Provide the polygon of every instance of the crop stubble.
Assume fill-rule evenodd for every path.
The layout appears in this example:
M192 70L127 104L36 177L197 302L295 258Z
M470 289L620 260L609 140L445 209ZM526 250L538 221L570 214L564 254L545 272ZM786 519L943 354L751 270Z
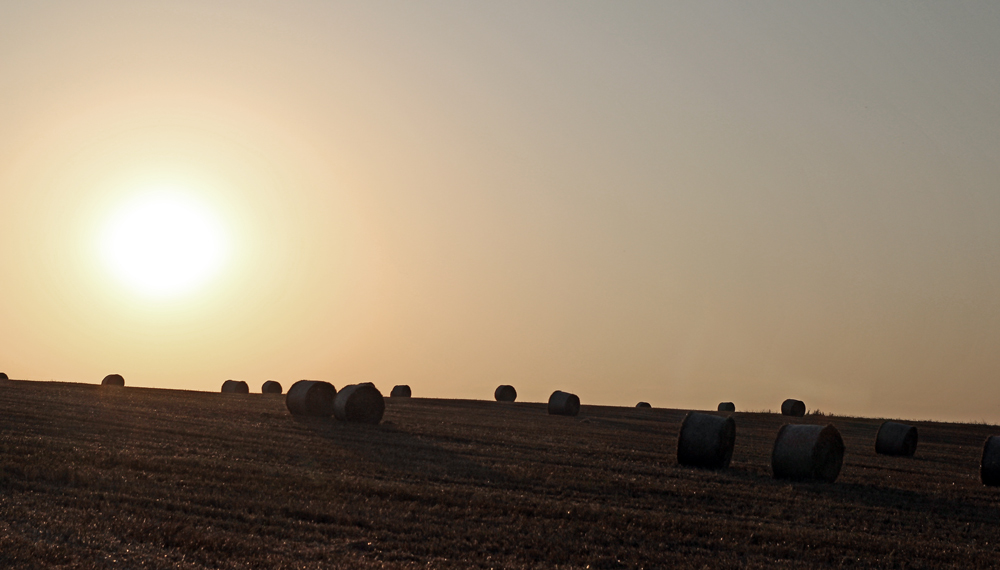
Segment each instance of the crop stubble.
M914 459L876 456L873 441L881 420L807 416L794 422L838 425L847 447L844 467L836 484L786 483L770 478L770 450L778 428L790 420L775 414L736 413L737 437L731 468L720 473L676 465L676 438L685 410L584 406L578 418L548 416L544 403L389 398L381 426L353 425L330 419L294 418L285 410L283 398L136 388L108 389L90 385L9 381L0 388L0 566L31 568L330 568L469 568L588 567L595 568L810 568L821 567L944 568L997 567L1000 524L1000 490L983 487L977 477L982 441L996 429L990 426L917 422L921 443Z

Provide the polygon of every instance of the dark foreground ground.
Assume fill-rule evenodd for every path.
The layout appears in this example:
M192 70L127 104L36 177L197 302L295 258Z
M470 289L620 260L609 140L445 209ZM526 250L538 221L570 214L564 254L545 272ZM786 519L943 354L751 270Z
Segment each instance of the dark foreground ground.
M731 470L713 472L677 466L675 444L683 411L585 406L578 418L549 417L541 404L432 400L389 400L383 424L377 427L292 419L281 396L240 395L11 381L0 383L0 568L812 568L816 567L985 568L1000 566L1000 490L984 488L977 477L983 439L1000 429L981 425L918 423L921 441L914 459L881 458L872 451L879 420L806 416L801 423L834 423L843 435L848 449L843 471L836 484L791 484L771 479L769 460L773 437L786 419L772 414L736 414L737 442Z

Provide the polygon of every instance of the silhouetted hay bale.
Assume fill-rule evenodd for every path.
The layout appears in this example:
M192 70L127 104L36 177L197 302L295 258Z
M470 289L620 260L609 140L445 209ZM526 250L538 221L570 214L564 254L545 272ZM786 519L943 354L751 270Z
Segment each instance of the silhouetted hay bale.
M0 372L0 380L9 380L9 378L7 374L2 372Z
M281 394L283 390L281 384L276 381L270 380L263 383L261 390L261 394Z
M1000 486L1000 436L989 436L985 442L981 462L981 480L984 485L991 486Z
M385 408L384 398L379 390L371 382L345 386L337 395L334 404L334 415L338 420L358 423L377 424L381 421Z
M577 416L580 410L580 401L577 395L556 390L558 391L553 392L548 401L548 414L553 415Z
M724 417L696 412L689 412L683 422L679 433L677 450L678 464L713 469L723 469L729 467L735 443L735 420L731 417Z
M125 382L123 376L119 374L109 374L102 379L102 385L107 386L124 386Z
M286 406L292 415L330 417L334 412L334 405L337 395L337 391L333 385L324 381L300 380L292 385L286 394Z
M392 389L390 393L390 397L394 397L407 398L411 397L411 388L407 385L397 385Z
M918 436L916 427L886 420L881 426L877 434L875 445L876 452L879 454L895 456L913 456L918 442Z
M841 469L844 455L844 443L838 430L832 425L825 426L786 424L779 430L772 452L772 469L774 478L796 480L815 480L829 482L835 481Z
M517 395L517 393L514 387L509 385L499 385L495 391L495 400L503 402L515 402Z
M734 412L736 411L734 403L730 402L723 402L718 405L718 411L723 412Z
M243 381L226 380L223 384L221 390L222 393L234 393L249 394L249 387L247 383Z
M786 399L781 406L781 411L782 415L796 417L803 417L806 411L806 407L803 401L792 399Z

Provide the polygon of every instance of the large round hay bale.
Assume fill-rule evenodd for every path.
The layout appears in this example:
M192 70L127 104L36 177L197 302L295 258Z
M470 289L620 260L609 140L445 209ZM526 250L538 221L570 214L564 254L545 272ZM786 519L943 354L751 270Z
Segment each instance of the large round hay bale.
M806 407L803 401L792 399L786 399L781 406L781 411L782 415L796 417L803 417L806 411Z
M495 400L502 402L515 402L517 395L517 393L514 387L510 385L499 385L495 391Z
M359 423L378 424L384 415L385 407L384 399L380 391L371 382L345 386L337 395L334 404L334 415L338 420Z
M269 381L264 382L261 389L261 394L282 394L283 389L280 383L272 380L267 380Z
M652 408L651 404L647 402L642 401L637 403L635 407L638 408Z
M221 390L222 393L234 393L249 394L249 387L247 383L243 381L227 380L223 384Z
M398 385L394 386L390 393L390 397L408 398L411 397L411 388L407 385Z
M991 486L1000 486L1000 436L990 436L985 440L981 463L981 480L984 485Z
M717 410L721 412L735 412L736 410L734 403L730 402L721 402L718 406Z
M7 374L2 372L0 372L0 380L9 380L9 378Z
M334 404L337 392L333 385L324 381L300 380L292 385L286 394L286 406L292 415L324 417L330 417L334 411Z
M844 443L838 430L832 426L786 424L779 430L772 452L772 469L774 478L796 480L815 480L829 482L835 481L841 469L844 455Z
M677 450L678 464L713 469L723 469L729 467L735 443L735 420L731 417L724 417L696 412L689 412L683 422L679 433Z
M889 421L885 421L881 426L877 434L875 445L876 453L885 455L913 457L918 441L917 427Z
M124 386L125 382L123 376L119 374L110 374L104 377L101 384L105 386Z
M554 415L577 416L580 410L580 399L574 394L558 391L553 392L548 401L548 414Z

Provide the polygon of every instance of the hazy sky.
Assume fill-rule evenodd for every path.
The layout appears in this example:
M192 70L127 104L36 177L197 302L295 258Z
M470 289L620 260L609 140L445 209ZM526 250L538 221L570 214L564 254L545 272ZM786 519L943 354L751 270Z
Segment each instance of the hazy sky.
M255 392L264 380L325 379L337 385L373 380L386 394L393 384L409 383L416 396L490 398L497 383L514 384L523 400L543 401L553 389L573 390L586 403L708 408L729 399L740 409L777 409L785 397L800 397L811 408L852 415L1000 421L1000 6L993 2L397 2L129 2L0 2L0 368L14 378L92 382L119 371L130 385L216 390L228 378L247 380ZM229 246L212 275L184 294L153 298L118 278L102 257L101 240L123 205L165 188L199 205Z

